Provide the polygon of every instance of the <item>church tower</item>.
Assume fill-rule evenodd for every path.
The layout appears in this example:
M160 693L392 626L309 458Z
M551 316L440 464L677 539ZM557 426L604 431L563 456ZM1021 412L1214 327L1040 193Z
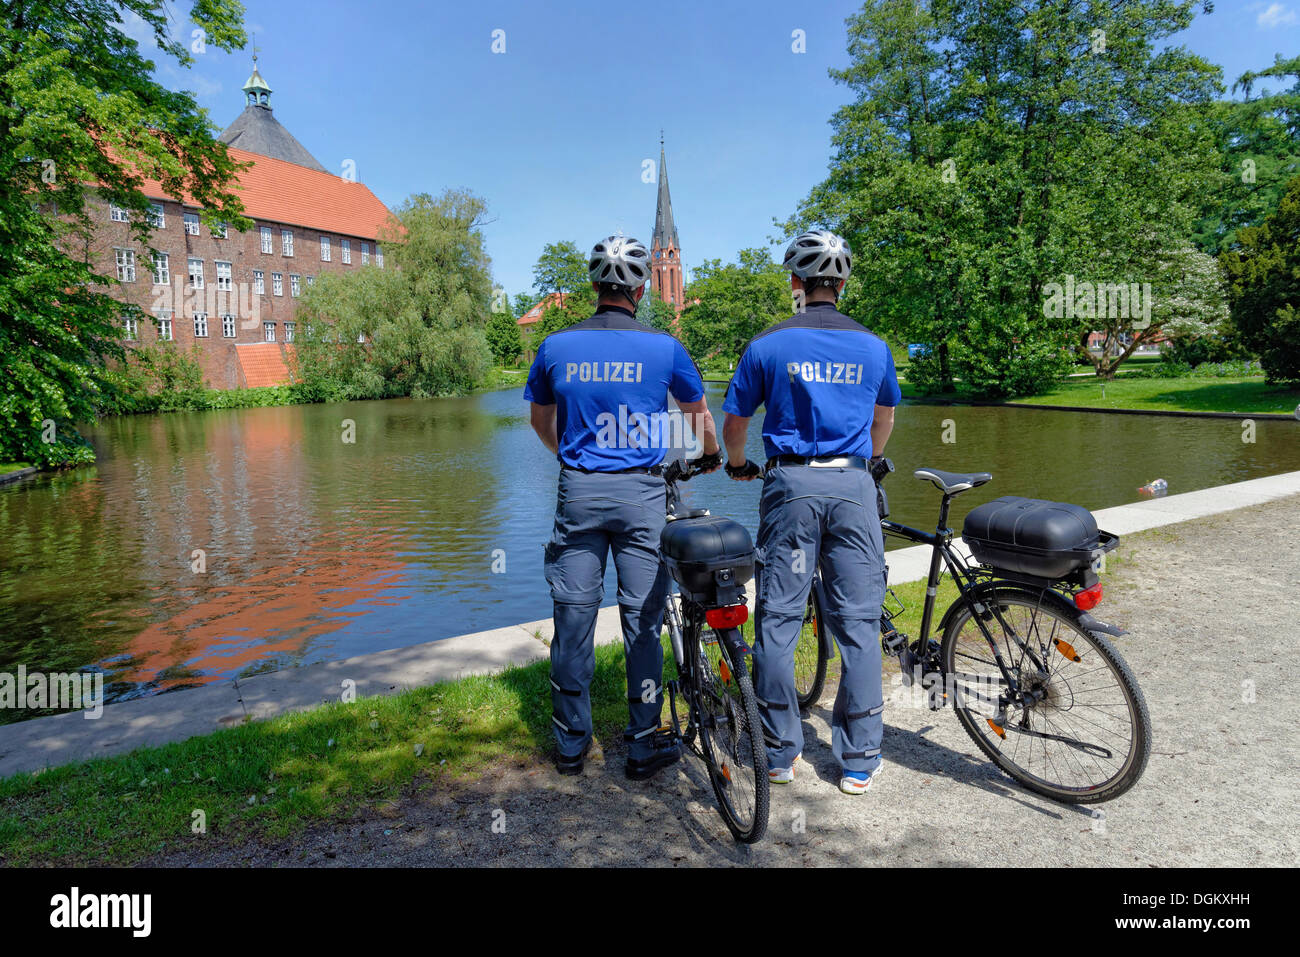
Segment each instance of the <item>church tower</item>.
M673 305L679 314L684 307L683 278L680 246L672 210L662 133L661 131L661 151L658 170L658 194L655 225L651 246L652 266L651 284L662 300Z

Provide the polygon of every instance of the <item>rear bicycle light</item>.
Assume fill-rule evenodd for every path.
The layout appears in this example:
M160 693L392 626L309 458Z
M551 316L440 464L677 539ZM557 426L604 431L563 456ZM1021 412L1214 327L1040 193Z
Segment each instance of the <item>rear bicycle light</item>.
M707 610L705 616L707 622L713 629L725 629L736 628L745 623L748 619L749 612L747 606L743 604Z
M1085 611L1092 609L1101 602L1103 595L1103 589L1102 585L1099 581L1098 583L1074 594L1073 601L1078 608Z

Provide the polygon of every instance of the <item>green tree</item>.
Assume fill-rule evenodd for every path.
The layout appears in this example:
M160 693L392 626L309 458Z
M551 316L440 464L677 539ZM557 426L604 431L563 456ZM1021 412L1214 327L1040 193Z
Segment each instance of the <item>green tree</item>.
M857 95L832 118L834 152L830 173L783 226L790 234L819 223L845 235L855 252L856 302L871 304L870 324L903 340L931 345L929 356L913 364L908 375L935 389L951 388L956 379L974 393L999 396L1033 393L1069 367L1071 345L1088 322L1077 316L1044 314L1044 287L1071 274L1097 282L1150 282L1159 252L1188 234L1215 160L1209 133L1190 120L1218 89L1217 69L1179 47L1155 48L1192 21L1193 0L1030 0L1026 2L871 0L849 22L849 67L831 73Z
M517 318L521 318L540 301L541 297L526 292L522 292L515 295L513 306L513 312Z
M1222 260L1229 283L1229 299L1233 321L1245 345L1258 355L1268 380L1272 382L1300 383L1300 175L1291 180L1276 212L1258 226L1245 228L1239 231L1237 248L1224 254Z
M485 201L467 191L447 190L436 199L426 194L413 195L398 209L380 237L390 268L369 268L321 276L304 294L299 307L304 332L296 346L304 384L311 390L357 398L464 394L476 387L489 371L492 355L485 336L492 296L490 264L479 229Z
M1300 56L1286 59L1278 55L1270 68L1245 74L1234 83L1233 92L1244 92L1245 100L1217 102L1209 111L1207 121L1223 160L1216 187L1208 191L1204 211L1194 230L1197 244L1212 255L1234 246L1237 231L1247 226L1257 225L1277 208L1291 178L1300 173ZM1254 97L1255 86L1263 79L1295 79L1292 87L1273 94L1265 90Z
M691 283L683 291L688 302L698 298L699 302L688 306L682 313L680 323L683 340L693 356L736 360L750 339L774 322L792 315L793 306L788 274L782 266L773 261L766 248L740 249L737 263L724 265L718 259L708 260L693 270Z
M673 305L664 301L656 290L649 288L638 302L636 312L637 319L649 326L664 331L673 332L677 313Z
M186 67L193 62L186 45L170 37L167 9L152 0L64 0L60 3L14 2L0 4L0 378L0 459L20 459L48 466L93 461L93 454L72 425L93 415L97 401L117 387L106 363L123 357L121 316L141 317L138 309L116 302L109 293L117 278L97 274L86 259L103 199L130 212L132 236L144 247L149 247L148 200L141 188L146 177L160 182L168 195L193 197L211 223L222 219L239 230L250 225L231 187L237 164L213 137L214 129L190 93L169 91L152 79L153 64L121 28L124 19L134 13L150 28L163 55ZM213 47L229 51L246 44L239 0L194 0L189 17Z
M545 245L534 267L534 288L543 296L550 293L568 294L588 287L590 282L586 257L572 241L561 241Z
M517 320L509 306L508 299L501 303L505 308L494 309L485 329L485 335L490 349L497 364L504 366L515 365L524 349Z

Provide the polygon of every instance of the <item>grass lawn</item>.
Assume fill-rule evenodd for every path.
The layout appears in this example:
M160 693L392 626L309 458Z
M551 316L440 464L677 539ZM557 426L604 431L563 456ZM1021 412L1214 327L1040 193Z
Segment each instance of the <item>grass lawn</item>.
M6 474L23 469L31 467L29 463L23 462L0 462L0 475Z
M341 818L359 809L397 798L409 788L424 789L471 776L494 761L547 761L551 747L549 663L545 660L490 676L477 676L384 697L364 698L255 722L164 746L0 780L0 865L130 864L155 853L197 842L286 837L314 822ZM622 645L598 646L591 692L595 735L612 752L617 750L627 715ZM895 588L908 609L896 626L916 637L925 585L918 581ZM196 810L204 813L207 835L191 834ZM940 592L941 610L955 593L946 580ZM675 672L665 638L666 678ZM752 621L744 630L752 640Z
M1179 411L1292 414L1300 402L1300 390L1289 390L1265 384L1262 378L1189 378L1178 379L1135 379L1121 378L1108 382L1085 379L1069 380L1042 394L1012 401L1020 403L1119 409L1141 409Z
M474 392L481 392L494 391L522 387L526 382L528 370L526 368L514 370L494 366L490 371L484 383L477 388Z

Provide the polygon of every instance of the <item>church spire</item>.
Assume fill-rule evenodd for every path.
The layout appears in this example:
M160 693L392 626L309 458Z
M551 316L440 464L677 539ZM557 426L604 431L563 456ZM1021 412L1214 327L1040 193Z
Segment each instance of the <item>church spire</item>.
M655 225L651 243L652 265L651 281L653 290L657 292L662 300L675 306L679 314L684 305L683 275L679 239L673 215L667 172L662 130L661 131L661 148L658 172L658 194Z
M678 236L674 220L670 195L662 130L661 131L661 150L658 174L658 195L655 226L652 243L667 249L670 245L675 249L679 247Z

